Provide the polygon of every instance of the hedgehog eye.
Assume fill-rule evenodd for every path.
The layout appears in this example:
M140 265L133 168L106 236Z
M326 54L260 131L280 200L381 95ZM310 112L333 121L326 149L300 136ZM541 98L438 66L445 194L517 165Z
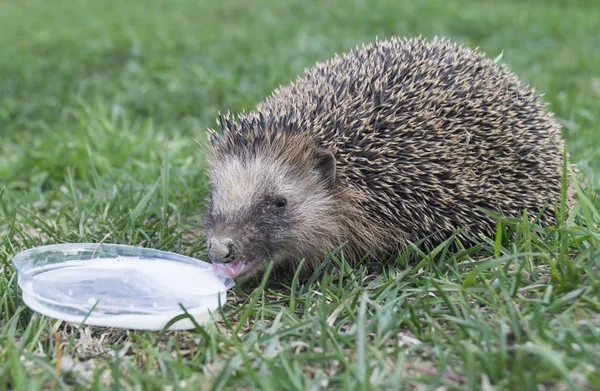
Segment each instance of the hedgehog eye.
M285 199L279 199L275 201L275 206L279 208L282 208L286 206L287 204L287 200Z

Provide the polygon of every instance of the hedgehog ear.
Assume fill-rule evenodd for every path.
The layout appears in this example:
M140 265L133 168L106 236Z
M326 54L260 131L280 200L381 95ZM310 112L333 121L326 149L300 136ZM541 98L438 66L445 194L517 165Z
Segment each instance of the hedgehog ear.
M336 177L336 161L334 156L331 152L323 150L317 150L314 159L315 163L315 167L317 171L321 176L325 184L329 187L333 187Z

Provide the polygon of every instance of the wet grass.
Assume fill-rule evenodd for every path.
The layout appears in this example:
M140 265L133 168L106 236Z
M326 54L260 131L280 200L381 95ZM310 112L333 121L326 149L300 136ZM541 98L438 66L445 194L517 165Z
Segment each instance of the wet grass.
M600 232L600 203L597 197L600 167L600 9L596 1L463 2L455 1L312 1L178 1L115 2L22 0L0 2L0 320L0 389L124 388L129 389L226 389L244 387L255 389L492 389L600 389ZM164 334L75 327L32 313L23 305L11 261L18 251L41 244L103 240L162 249L205 259L203 239L198 223L206 193L203 158L197 149L218 111L250 109L280 83L286 83L313 63L367 41L391 35L444 35L471 46L480 46L491 58L499 55L521 78L541 92L563 126L572 161L579 166L586 185L577 208L560 226L543 230L524 219L500 219L501 233L475 246L451 250L447 244L434 249L412 247L390 264L373 264L350 268L341 254L331 255L336 272L325 271L308 281L285 280L256 286L237 286L217 323L189 332Z

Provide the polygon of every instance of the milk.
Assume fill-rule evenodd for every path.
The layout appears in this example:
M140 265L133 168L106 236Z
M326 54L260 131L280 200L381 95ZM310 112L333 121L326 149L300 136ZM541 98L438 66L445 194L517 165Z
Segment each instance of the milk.
M211 269L190 264L159 259L142 259L138 257L118 257L114 258L99 258L83 261L69 261L29 271L34 277L23 285L23 299L30 308L47 316L71 322L81 323L89 312L92 311L84 324L132 329L161 330L170 319L183 313L180 303L199 324L206 322L219 306L219 297L222 305L226 299L226 287L222 280L212 273ZM186 329L193 328L193 323L187 318L172 325L169 329Z

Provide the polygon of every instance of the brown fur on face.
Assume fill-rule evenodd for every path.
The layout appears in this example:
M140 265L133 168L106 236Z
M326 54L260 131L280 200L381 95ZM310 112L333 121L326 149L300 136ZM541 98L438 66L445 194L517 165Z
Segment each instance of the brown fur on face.
M217 147L208 154L209 174L212 182L210 204L206 214L205 227L208 239L213 235L232 237L240 256L257 256L256 265L241 277L249 277L263 270L267 262L273 261L276 265L287 261L296 262L305 259L310 268L322 259L325 252L346 243L345 253L359 257L361 250L366 248L376 251L390 231L374 224L364 225L364 212L359 206L360 194L335 179L335 161L331 153L317 147L308 134L277 133L253 149L221 150ZM286 228L262 232L258 218L266 213L260 205L261 199L283 197L287 200Z
M394 39L364 46L316 65L293 83L278 88L253 111L235 118L229 114L220 118L220 133L211 131L210 171L211 199L206 219L208 239L216 235L235 235L236 252L260 254L260 262L272 260L279 264L304 258L314 265L329 250L342 246L346 255L355 259L367 254L389 253L404 247L406 243L428 237L436 244L463 228L462 240L493 233L495 221L480 209L501 210L506 216L516 216L525 209L534 215L546 208L540 220L545 226L555 222L555 202L560 201L564 147L559 126L532 89L523 86L514 75L479 52L462 47L443 39ZM295 201L288 206L291 216L271 219L273 230L259 218L269 212L262 200L271 192L275 198L283 194ZM574 204L574 192L569 185L567 205Z

